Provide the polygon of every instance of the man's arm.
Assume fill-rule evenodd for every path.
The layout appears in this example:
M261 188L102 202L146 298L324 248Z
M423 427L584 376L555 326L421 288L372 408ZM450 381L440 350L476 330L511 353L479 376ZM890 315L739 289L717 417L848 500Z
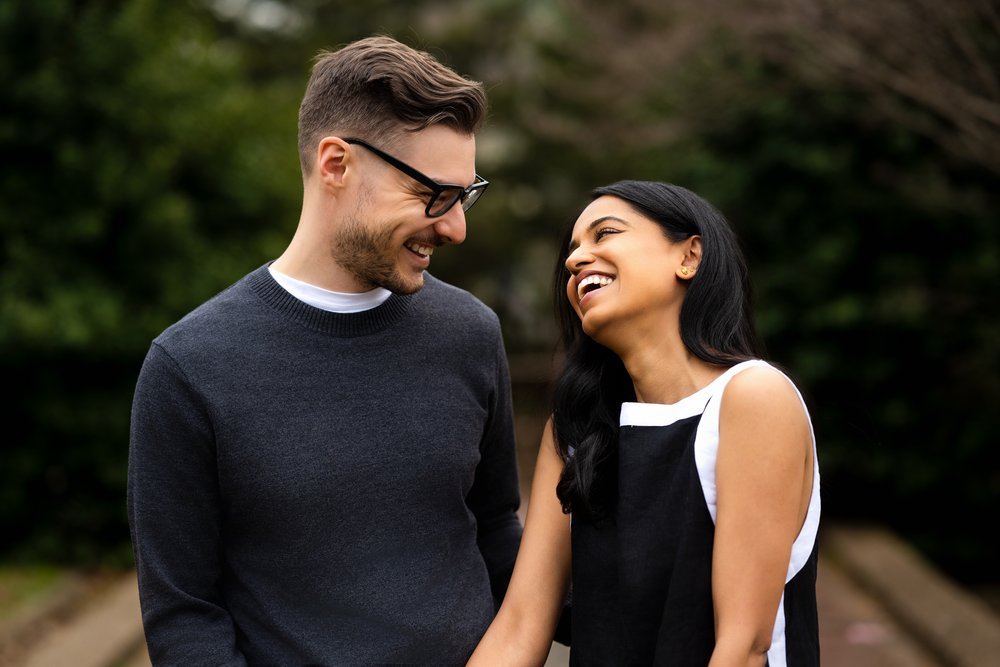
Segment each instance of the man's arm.
M498 606L502 600L510 580L523 528L517 515L520 504L520 498L509 371L502 339L497 331L494 386L491 398L490 409L480 447L481 458L467 501L478 521L478 543L489 572L492 592Z
M562 617L566 617L565 602L570 581L570 519L563 511L555 492L564 464L557 450L550 419L544 429L535 467L524 533L511 583L499 612L468 663L469 666L540 665L545 661Z
M127 487L128 516L138 576L143 621L151 662L156 665L246 665L236 648L234 623L220 596L221 562L221 516L213 431L205 403L170 356L155 343L150 348L139 377L133 401Z

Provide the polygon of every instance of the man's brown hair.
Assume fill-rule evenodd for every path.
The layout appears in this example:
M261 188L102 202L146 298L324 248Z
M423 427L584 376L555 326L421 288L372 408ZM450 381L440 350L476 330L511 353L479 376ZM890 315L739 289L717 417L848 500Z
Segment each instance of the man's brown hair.
M355 41L335 51L322 51L317 55L299 112L298 129L298 147L303 174L310 174L318 140L331 134L369 140L380 147L391 146L406 132L414 132L433 125L442 124L459 132L474 134L485 120L487 99L483 84L461 76L426 52L414 49L386 36L375 36Z

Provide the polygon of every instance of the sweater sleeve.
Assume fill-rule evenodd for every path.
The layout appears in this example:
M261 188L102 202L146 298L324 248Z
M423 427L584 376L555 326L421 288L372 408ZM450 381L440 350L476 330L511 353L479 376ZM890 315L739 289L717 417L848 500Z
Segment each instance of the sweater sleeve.
M494 384L489 414L480 447L481 457L467 501L477 520L478 531L477 540L489 573L492 592L498 605L502 600L510 580L523 528L517 515L520 504L520 496L513 420L511 390L508 363L502 339L498 330Z
M133 400L127 484L127 510L138 576L143 623L151 661L155 665L246 665L243 657L238 654L233 620L219 593L222 557L220 542L221 515L212 424L203 400L168 354L154 342L143 363Z

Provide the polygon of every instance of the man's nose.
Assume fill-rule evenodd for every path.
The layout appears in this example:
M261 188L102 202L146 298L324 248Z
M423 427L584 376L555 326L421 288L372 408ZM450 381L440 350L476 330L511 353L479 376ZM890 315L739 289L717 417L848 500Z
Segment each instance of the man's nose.
M434 227L436 234L447 243L454 244L461 244L466 239L466 221L465 212L460 204L456 204L444 215L435 220Z

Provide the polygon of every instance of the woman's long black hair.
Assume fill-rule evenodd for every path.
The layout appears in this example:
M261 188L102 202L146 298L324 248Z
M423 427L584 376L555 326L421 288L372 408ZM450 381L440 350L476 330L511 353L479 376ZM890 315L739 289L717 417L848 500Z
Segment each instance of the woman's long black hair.
M572 222L564 235L555 274L554 291L565 364L555 384L553 396L553 420L557 446L566 464L556 491L564 511L578 513L598 522L613 509L617 488L617 448L619 416L622 402L635 400L634 385L618 355L587 337L565 291L570 274L565 266L573 228ZM763 351L755 330L752 311L752 294L746 263L732 229L722 214L698 195L680 186L665 183L627 180L593 190L592 197L613 196L624 200L642 214L660 225L667 239L677 243L697 234L701 237L702 256L681 307L680 326L682 341L692 354L709 363L729 367L744 360L762 357Z

